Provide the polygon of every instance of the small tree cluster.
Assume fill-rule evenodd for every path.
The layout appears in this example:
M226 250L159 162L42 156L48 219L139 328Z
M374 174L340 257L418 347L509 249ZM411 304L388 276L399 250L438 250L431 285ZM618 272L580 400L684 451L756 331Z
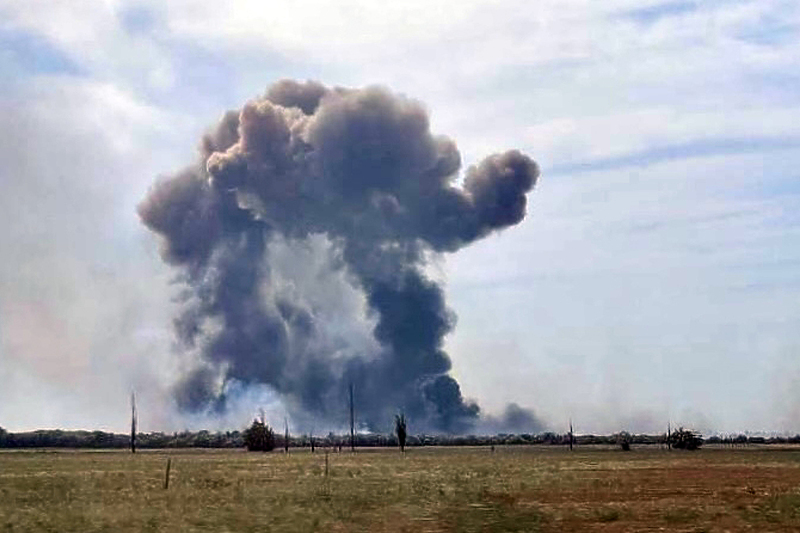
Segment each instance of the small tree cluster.
M630 451L630 445L632 440L632 436L627 431L623 431L615 435L616 441L617 443L623 451Z
M671 444L672 448L678 449L695 450L699 448L703 444L703 440L702 436L692 431L681 427L677 430L671 433L669 440Z
M274 449L275 445L275 438L272 429L264 422L256 419L250 427L244 433L244 441L245 445L249 451L270 451Z
M406 420L404 414L401 414L395 416L395 428L398 440L398 443L402 453L403 452L406 444L407 432L407 425Z

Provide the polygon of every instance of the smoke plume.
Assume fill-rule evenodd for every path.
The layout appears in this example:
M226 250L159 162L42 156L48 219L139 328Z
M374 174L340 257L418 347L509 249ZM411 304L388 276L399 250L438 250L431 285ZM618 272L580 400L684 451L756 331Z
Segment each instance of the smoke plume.
M461 157L452 139L430 133L428 115L420 103L376 86L362 89L328 88L318 83L282 80L240 110L227 112L215 129L203 137L199 162L156 183L139 207L140 219L161 237L163 259L179 268L185 289L175 327L181 350L194 356L198 363L175 388L175 399L183 410L224 410L229 384L265 385L278 393L291 408L324 420L342 420L348 384L355 384L359 419L372 428L382 427L402 408L416 428L454 432L469 430L478 417L479 406L463 399L458 382L448 374L452 363L443 349L443 337L454 328L455 317L445 304L443 289L423 272L432 254L452 252L493 232L520 222L525 217L526 199L539 174L535 161L515 150L493 155L466 170L463 181L458 183ZM372 332L367 342L350 342L344 326L333 327L339 306L344 317L359 307ZM323 300L324 285L348 286L361 300L332 297ZM285 266L287 253L296 261Z
M541 432L545 429L545 425L532 410L524 408L515 403L509 403L501 414L497 416L484 416L478 428L481 433L493 434L502 433L526 433L533 434Z

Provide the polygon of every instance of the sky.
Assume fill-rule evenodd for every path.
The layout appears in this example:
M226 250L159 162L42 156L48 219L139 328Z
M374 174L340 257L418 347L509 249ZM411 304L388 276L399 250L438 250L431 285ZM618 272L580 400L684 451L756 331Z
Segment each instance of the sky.
M197 157L199 138L229 109L239 108L279 79L317 80L329 86L361 87L378 84L424 103L433 129L456 140L466 167L492 153L515 148L534 158L542 169L524 221L456 252L431 259L430 275L444 282L448 304L459 319L445 343L463 394L494 414L511 401L532 410L553 431L565 431L571 419L577 433L663 432L668 422L709 433L800 432L800 213L800 5L790 0L647 1L619 0L461 1L426 0L383 4L363 1L270 3L255 1L0 0L0 426L13 430L54 427L125 430L131 389L137 392L142 431L243 428L260 406L282 421L280 402L267 390L248 390L237 409L215 418L178 412L168 391L187 362L175 349L171 323L178 295L175 270L160 261L157 238L140 222L136 209L158 177L174 173Z

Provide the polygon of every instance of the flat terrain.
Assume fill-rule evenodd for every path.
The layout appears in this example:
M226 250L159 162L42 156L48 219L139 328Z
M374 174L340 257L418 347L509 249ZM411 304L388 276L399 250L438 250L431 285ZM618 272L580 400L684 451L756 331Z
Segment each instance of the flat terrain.
M563 447L512 447L484 448L414 448L403 456L397 450L371 449L330 454L327 477L324 451L294 450L290 453L249 453L242 451L144 451L134 455L117 451L0 451L0 532L47 531L278 531L635 531L800 531L800 449L774 447L706 448L696 452L668 452L657 447L634 448L632 452L598 448L581 448L571 453ZM163 486L167 457L172 458L170 489Z

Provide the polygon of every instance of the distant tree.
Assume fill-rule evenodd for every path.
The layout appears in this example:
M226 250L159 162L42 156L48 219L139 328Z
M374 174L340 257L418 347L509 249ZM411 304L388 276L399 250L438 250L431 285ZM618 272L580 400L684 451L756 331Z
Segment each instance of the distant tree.
M274 449L275 445L275 440L273 431L265 422L255 419L250 427L244 431L244 441L245 445L249 451L270 451Z
M703 440L702 436L690 430L681 427L677 430L672 432L670 436L670 441L672 448L679 449L696 450L703 444Z
M403 413L395 416L395 431L397 435L398 439L398 443L402 453L403 452L406 444L407 430L407 423L405 417Z
M572 422L570 419L569 426L569 432L568 436L569 440L569 449L572 450L575 442L575 441Z
M7 433L5 429L1 427L0 428L0 447L5 447L6 443Z
M211 441L211 437L210 433L206 430L201 430L193 435L191 447L206 448L210 447Z
M623 451L630 451L630 446L632 439L631 435L627 431L623 431L615 435L616 441Z

